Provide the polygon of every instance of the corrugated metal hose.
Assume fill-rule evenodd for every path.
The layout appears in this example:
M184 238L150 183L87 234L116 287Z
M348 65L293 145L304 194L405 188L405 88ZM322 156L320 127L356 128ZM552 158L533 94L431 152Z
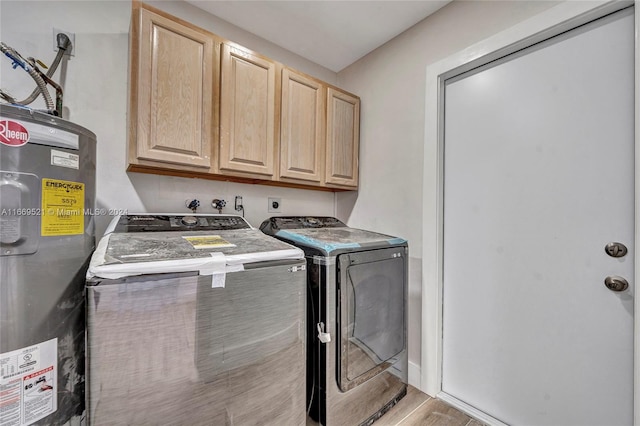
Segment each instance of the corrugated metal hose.
M0 41L0 51L13 61L13 68L21 67L31 76L36 83L37 87L27 98L21 101L17 101L5 92L0 92L0 96L11 103L22 105L27 105L31 103L41 94L44 98L47 110L56 112L56 115L61 116L62 112L62 88L50 78L54 74L58 67L65 52L71 47L71 43L67 35L60 33L57 37L58 52L51 66L46 74L42 73L37 67L33 58L26 59L14 49ZM54 103L47 89L47 83L53 86L56 91L56 102Z

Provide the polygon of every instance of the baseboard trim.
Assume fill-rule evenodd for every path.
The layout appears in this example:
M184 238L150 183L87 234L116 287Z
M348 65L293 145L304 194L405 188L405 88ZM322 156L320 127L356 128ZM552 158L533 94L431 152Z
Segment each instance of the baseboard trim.
M457 409L489 426L508 426L508 425L493 417L458 399L444 392L438 392L437 398L447 403Z
M408 381L410 385L422 391L421 386L421 369L420 365L410 361L408 363Z

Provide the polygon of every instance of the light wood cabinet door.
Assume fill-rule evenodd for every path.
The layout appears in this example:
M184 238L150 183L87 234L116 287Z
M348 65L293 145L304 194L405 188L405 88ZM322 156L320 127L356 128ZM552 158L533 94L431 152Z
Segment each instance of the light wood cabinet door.
M137 116L131 123L136 127L132 137L135 148L130 150L130 162L152 166L154 162L178 164L185 169L209 171L212 165L212 142L217 122L214 117L214 100L219 88L213 84L218 74L219 44L211 35L145 9L139 9L138 45L132 44L132 68L137 66L137 70L132 71L133 111Z
M275 116L276 106L276 63L242 48L224 43L222 49L220 120L220 171L225 172L240 172L244 175L249 174L264 179L274 179L276 120Z
M360 102L359 98L329 87L327 95L326 175L325 183L354 188L358 185L359 124Z
M291 178L320 184L324 177L324 168L325 142L324 138L325 122L325 97L326 87L317 81L285 68L282 72L280 144L280 178Z

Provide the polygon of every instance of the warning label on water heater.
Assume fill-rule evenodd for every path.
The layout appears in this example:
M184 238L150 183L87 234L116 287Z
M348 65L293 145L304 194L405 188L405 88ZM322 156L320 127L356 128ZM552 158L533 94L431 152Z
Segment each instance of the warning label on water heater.
M84 233L84 205L85 187L83 183L51 179L42 179L42 203L41 236L50 236L79 235Z
M0 426L27 426L51 414L57 410L57 383L56 379L57 369L57 337L39 344L14 351L0 354Z

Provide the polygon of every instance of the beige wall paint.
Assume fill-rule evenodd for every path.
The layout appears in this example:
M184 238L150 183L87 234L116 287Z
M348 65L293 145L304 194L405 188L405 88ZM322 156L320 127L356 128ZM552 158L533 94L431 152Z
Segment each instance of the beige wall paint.
M282 214L301 215L334 215L334 194L326 192L140 174L126 172L126 142L128 87L128 59L131 1L13 1L1 0L0 5L0 39L26 56L33 56L49 64L55 56L53 45L53 27L76 34L75 55L67 62L63 62L53 78L61 83L65 91L64 102L64 117L93 131L97 136L97 208L126 209L130 212L185 212L184 202L188 198L198 198L202 204L201 213L217 213L210 205L212 198L222 198L228 202L223 213L234 213L233 202L235 195L242 195L248 220L256 227L270 215L267 210L267 197L278 197L282 199ZM302 71L332 83L336 81L335 73L285 50L181 1L152 2L159 8ZM20 99L24 98L36 87L25 71L11 69L10 60L3 56L0 60L0 86ZM101 235L109 221L110 217L97 217L97 234ZM43 109L44 103L40 99L31 106Z
M409 345L410 377L413 385L419 385L421 325L422 240L423 146L425 127L424 107L426 66L457 52L551 7L559 2L535 1L454 1L429 17L347 68L338 73L338 85L361 96L360 190L356 193L337 194L337 216L347 220L350 226L365 228L406 238L409 242L410 259L409 290Z

